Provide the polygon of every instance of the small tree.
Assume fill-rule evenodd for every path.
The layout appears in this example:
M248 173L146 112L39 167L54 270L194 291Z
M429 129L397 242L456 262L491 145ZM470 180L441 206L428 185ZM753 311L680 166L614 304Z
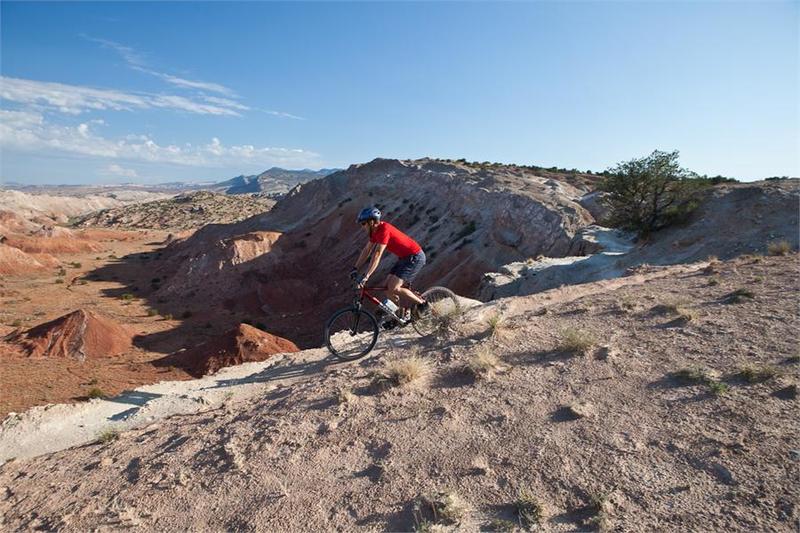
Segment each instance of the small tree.
M699 179L694 173L680 167L678 161L679 151L665 152L656 150L649 156L620 163L609 170L599 188L609 193L605 201L609 211L608 220L612 225L646 234L657 230L683 219L699 205L699 192L709 185L708 180Z

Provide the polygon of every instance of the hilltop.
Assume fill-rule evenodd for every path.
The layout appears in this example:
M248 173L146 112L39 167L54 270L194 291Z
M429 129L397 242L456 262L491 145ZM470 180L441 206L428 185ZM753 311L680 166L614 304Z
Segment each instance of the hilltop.
M216 183L209 189L227 194L236 194L261 193L274 198L283 195L297 185L305 182L324 177L339 169L303 170L290 170L274 167L256 175L241 175L226 181Z
M97 227L131 229L168 229L183 230L194 229L210 224L226 224L236 222L267 211L274 205L274 200L250 195L241 195L233 196L207 191L186 192L168 199L139 203L122 207L98 210L76 218L71 223L77 227Z

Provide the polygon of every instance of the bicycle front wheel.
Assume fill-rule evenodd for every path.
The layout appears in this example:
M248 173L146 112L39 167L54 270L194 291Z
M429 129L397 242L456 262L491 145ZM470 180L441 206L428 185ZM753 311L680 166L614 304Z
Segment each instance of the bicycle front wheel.
M340 310L333 314L325 326L325 343L330 352L340 359L348 361L360 358L368 354L374 347L378 339L379 327L376 318L370 313L365 310L352 307Z
M427 312L421 315L415 307L412 313L412 325L419 335L426 336L439 332L443 332L452 328L454 321L460 317L462 311L460 303L457 296L450 290L444 287L432 287L426 291L422 295L429 305Z

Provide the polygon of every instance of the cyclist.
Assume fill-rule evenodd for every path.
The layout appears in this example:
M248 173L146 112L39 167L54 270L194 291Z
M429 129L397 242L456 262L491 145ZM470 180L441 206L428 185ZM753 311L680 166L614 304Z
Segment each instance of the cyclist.
M426 256L420 245L411 238L389 223L381 220L381 211L375 207L366 207L360 211L356 221L368 232L369 241L361 252L351 272L351 277L358 280L358 286L363 287L377 268L385 249L399 258L386 279L387 297L398 304L401 296L418 305L420 313L426 311L428 304L402 285L409 284L417 275L426 263ZM372 258L365 273L358 279L358 272L360 267L364 264L372 252Z

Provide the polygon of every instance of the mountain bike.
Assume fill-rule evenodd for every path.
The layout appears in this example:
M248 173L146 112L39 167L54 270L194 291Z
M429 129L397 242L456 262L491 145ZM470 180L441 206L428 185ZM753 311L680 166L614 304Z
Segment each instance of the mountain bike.
M371 293L376 292L385 292L388 287L359 287L354 281L353 288L355 293L353 304L349 307L338 310L327 321L324 332L326 346L332 354L342 360L348 361L360 358L368 354L376 345L381 328L404 327L410 324L420 336L428 336L437 331L448 317L458 313L460 309L460 304L457 296L447 288L435 286L430 288L423 293L419 293L409 286L404 286L428 304L427 312L420 312L416 305L404 313L402 307L394 312ZM380 318L365 308L365 300L374 304L381 314Z

